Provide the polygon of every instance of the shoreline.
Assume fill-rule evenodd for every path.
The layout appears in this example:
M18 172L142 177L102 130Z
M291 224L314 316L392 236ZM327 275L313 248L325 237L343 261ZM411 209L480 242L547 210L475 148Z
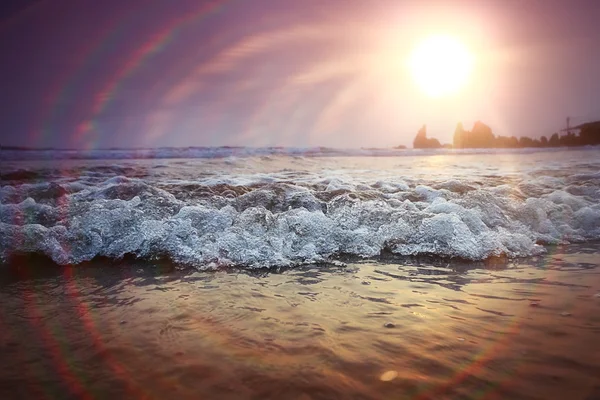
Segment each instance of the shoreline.
M14 271L24 268L34 273L39 270L58 269L94 268L101 266L110 265L115 268L133 265L149 265L160 266L162 271L238 272L243 271L261 273L278 273L299 268L311 268L315 267L332 268L345 268L348 264L381 263L400 265L414 265L425 264L462 270L481 268L497 268L501 269L522 263L536 265L540 260L557 250L571 247L578 248L582 246L596 246L600 249L600 239L581 242L542 245L545 250L544 254L519 257L508 257L504 255L492 256L482 260L471 260L458 257L445 256L434 254L422 254L407 256L397 254L387 251L382 251L378 257L366 257L350 254L343 254L334 256L327 260L316 262L302 262L292 265L270 266L261 267L238 265L193 265L179 264L167 258L148 259L144 258L138 258L133 255L128 255L121 259L113 259L103 256L98 256L91 260L74 265L63 265L55 263L51 258L46 255L36 253L15 255L6 262L0 262L0 275L3 270Z
M277 272L257 271L163 271L160 266L108 268L104 266L53 270L45 276L24 276L1 280L0 345L9 356L0 371L0 395L21 399L44 393L46 398L124 397L237 398L403 398L477 398L485 392L487 398L538 399L588 399L600 390L600 359L594 351L600 331L600 246L585 244L561 248L532 262L516 263L505 268L450 268L424 263L416 265L364 262L329 268L310 266Z

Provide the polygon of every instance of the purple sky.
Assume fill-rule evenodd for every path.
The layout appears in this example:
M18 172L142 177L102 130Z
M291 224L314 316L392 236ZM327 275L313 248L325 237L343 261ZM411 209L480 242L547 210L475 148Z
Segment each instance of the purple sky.
M429 135L449 143L456 123L462 120L467 128L479 119L489 124L497 135L546 136L563 127L567 116L572 116L575 124L600 117L600 1L514 0L445 1L399 0L234 0L226 1L168 0L42 0L4 3L0 11L0 89L0 145L11 145L91 148L106 147L207 146L211 145L377 147L410 144L417 130L426 122ZM403 64L413 46L425 36L442 33L457 36L469 46L478 60L469 86L454 98L431 100L418 90Z

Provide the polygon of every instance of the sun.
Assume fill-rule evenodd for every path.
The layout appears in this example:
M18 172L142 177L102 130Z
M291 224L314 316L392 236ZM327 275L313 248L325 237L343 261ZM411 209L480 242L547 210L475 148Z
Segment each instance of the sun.
M409 59L409 65L411 73L415 82L426 95L436 98L449 96L455 94L465 86L473 70L474 57L467 47L459 40L451 36L441 35L427 38L416 46Z

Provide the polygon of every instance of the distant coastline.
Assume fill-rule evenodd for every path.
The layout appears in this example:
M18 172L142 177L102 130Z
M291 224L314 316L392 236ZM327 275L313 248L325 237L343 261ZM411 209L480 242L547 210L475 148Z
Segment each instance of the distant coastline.
M464 130L462 123L458 123L453 136L453 143L442 144L437 138L427 137L427 128L424 124L419 130L413 141L413 149L501 149L579 147L600 145L600 121L589 122L567 129L565 134L554 133L550 137L542 136L538 138L507 136L495 136L490 127L481 121L476 121L471 131ZM0 145L0 151L19 152L74 152L78 153L110 151L121 152L155 152L161 150L183 151L187 150L210 151L216 150L238 152L243 153L250 149L261 150L269 149L286 154L285 150L310 151L329 151L344 150L339 148L319 146L305 147L293 147L271 146L263 147L233 146L229 145L219 146L145 147L116 147L87 149L71 148L38 147L7 145ZM409 148L404 144L385 148L361 147L360 150L404 150Z
M561 135L557 133L552 134L549 139L545 136L538 138L540 139L523 136L519 138L515 136L496 136L489 126L480 121L476 121L471 131L464 130L462 123L459 122L455 130L452 144L441 144L437 138L427 138L426 125L423 125L415 137L412 148L419 149L452 148L458 149L473 148L541 148L564 147L577 147L593 145L600 145L600 121L588 122L569 129L566 134Z
M0 150L21 151L49 151L56 150L58 149L48 147L42 148L38 148L22 146L0 146Z

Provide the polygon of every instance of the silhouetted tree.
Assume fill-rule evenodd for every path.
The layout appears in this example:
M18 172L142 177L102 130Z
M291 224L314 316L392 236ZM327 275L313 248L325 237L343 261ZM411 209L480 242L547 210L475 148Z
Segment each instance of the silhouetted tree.
M495 142L495 146L493 147L504 148L509 148L510 146L510 138L506 136L497 136Z
M532 139L528 137L521 137L519 140L519 147L533 147L534 143Z
M554 133L551 137L549 141L549 145L552 147L556 147L560 146L560 142L559 135L558 133Z
M542 136L540 139L541 145L543 147L548 147L548 138L547 140L546 136Z
M560 145L563 146L577 146L578 142L578 138L574 133L570 132L567 133L567 134L560 137Z

